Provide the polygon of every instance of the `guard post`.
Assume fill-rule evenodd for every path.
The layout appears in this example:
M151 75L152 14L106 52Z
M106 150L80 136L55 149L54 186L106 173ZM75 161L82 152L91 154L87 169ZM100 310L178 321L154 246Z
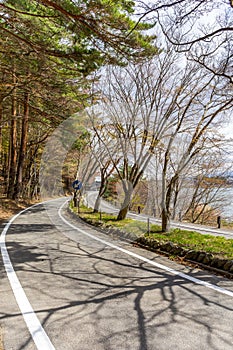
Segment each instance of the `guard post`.
M74 190L73 201L74 207L77 207L77 190Z

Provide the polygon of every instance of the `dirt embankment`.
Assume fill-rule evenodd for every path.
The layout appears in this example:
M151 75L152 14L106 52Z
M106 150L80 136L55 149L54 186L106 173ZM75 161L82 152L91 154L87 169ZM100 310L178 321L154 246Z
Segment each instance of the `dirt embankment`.
M36 203L36 201L24 200L19 200L17 201L5 198L6 197L0 197L0 224L4 223L7 220L20 211L29 206L35 203Z

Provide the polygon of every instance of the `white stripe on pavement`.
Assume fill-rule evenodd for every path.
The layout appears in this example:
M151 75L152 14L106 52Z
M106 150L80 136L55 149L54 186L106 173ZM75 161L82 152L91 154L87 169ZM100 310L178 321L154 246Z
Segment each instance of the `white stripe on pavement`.
M77 227L69 222L63 217L61 213L62 209L68 201L67 201L62 204L62 205L59 210L58 213L63 222L65 223L74 229L91 238L103 244L111 247L126 254L150 264L151 265L155 266L160 269L167 271L174 275L177 275L196 284L202 285L206 287L214 290L220 293L233 297L233 292L201 280L183 273L175 270L164 265L155 262L149 259L137 254L120 247L113 244L100 238L90 234L83 230Z
M34 342L38 350L55 350L55 349L41 324L28 300L26 295L14 270L5 244L5 240L6 234L9 228L15 219L20 215L30 209L34 207L44 203L39 203L23 210L14 216L6 225L0 237L0 244L3 261L6 272L12 289L21 312Z

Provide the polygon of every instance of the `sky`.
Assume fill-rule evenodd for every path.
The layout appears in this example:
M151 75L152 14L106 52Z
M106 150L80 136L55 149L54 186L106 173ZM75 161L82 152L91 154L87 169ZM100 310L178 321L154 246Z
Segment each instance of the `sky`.
M233 120L230 122L228 123L230 124L225 125L222 129L221 127L221 131L227 138L231 138L233 141Z

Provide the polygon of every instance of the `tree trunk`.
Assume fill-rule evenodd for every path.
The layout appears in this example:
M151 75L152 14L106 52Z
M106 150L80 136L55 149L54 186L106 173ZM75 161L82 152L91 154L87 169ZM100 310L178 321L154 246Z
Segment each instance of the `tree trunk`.
M21 138L20 149L18 160L18 164L16 178L16 184L13 195L14 199L18 198L22 194L23 184L23 176L25 165L25 161L27 149L28 131L29 108L29 93L27 92L25 93L24 102L24 114L22 120Z
M176 188L174 192L173 207L172 219L174 220L176 217L177 201L178 201L179 189L178 184L176 184Z
M96 199L94 207L94 213L98 213L99 211L101 201L101 197L100 193L99 193Z
M11 121L10 138L10 147L9 152L10 150L9 159L9 177L7 187L7 198L8 198L12 199L13 197L15 183L17 164L17 125L16 116L17 112L16 101L15 91L13 92L12 101L12 117Z
M162 220L162 232L168 232L170 229L170 218L168 212L167 213L166 209L162 209L162 214L161 212Z
M2 158L2 124L3 114L2 101L0 101L0 162L3 163L1 162Z
M107 180L105 176L106 169L104 168L99 169L101 170L101 182L98 195L94 206L94 213L95 213L99 212L101 200L102 197L105 192L107 184Z
M117 220L121 220L125 219L128 212L131 200L132 192L133 194L133 189L129 189L128 191L125 191L125 195L123 203L121 208L118 214Z
M162 209L161 213L162 221L162 232L168 232L170 229L170 210L171 192L171 184L169 184L169 185L166 192L164 194L162 204Z
M124 220L126 217L129 209L129 205L126 206L121 208L118 214L117 219L118 220Z

